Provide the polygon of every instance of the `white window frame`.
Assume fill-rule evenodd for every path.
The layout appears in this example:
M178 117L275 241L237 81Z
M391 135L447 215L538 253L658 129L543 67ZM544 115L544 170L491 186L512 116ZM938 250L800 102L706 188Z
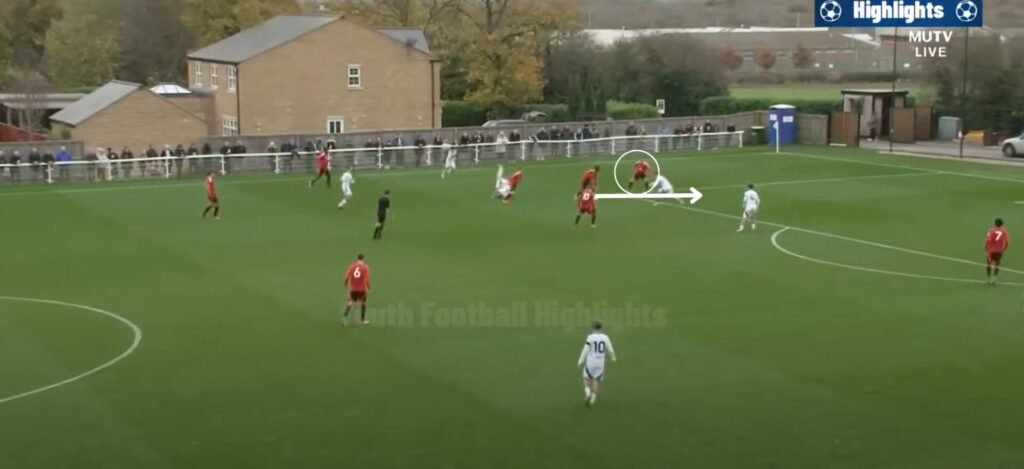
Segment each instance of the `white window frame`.
M236 117L232 116L223 115L221 119L221 124L222 136L235 136L239 135L238 121Z
M203 73L202 68L203 62L194 62L194 87L202 89L203 85Z
M231 93L235 93L237 90L237 68L232 65L228 65L227 69L228 91Z
M216 90L219 88L219 66L216 64L210 64L211 89Z
M357 64L350 64L347 68L347 73L346 77L347 83L347 87L350 89L362 89L363 86L361 69L361 65ZM355 83L353 83L353 78L355 79ZM354 70L355 74L352 74Z
M326 132L327 134L336 135L345 133L345 118L342 116L333 116L327 118ZM332 129L332 124L337 124L339 131L335 133Z

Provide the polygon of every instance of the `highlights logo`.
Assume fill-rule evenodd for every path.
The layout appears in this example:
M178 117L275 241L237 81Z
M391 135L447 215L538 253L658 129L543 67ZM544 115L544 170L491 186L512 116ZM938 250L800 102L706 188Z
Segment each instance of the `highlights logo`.
M816 0L816 27L904 27L908 26L923 27L981 27L983 22L982 9L982 0Z

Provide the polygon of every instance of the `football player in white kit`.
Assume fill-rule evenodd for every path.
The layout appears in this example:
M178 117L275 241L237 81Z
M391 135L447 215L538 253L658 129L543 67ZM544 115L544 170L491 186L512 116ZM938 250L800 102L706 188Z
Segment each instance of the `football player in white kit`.
M338 209L343 209L351 198L353 194L351 186L355 183L352 173L352 168L347 168L341 177L342 195L342 199L338 205Z
M503 165L498 165L495 189L493 196L503 200L507 200L511 194L512 190L510 181L503 177Z
M752 230L756 230L756 216L760 203L760 199L758 194L754 189L754 184L748 184L747 189L744 194L743 199L743 214L740 225L737 231L740 232L744 231L746 225L749 223Z
M445 154L445 159L444 168L441 174L441 178L445 179L447 175L453 173L456 168L458 150L445 139L441 148L443 153Z
M658 193L669 194L674 192L674 189L669 180L662 175L660 173L656 178L652 184L653 192Z
M583 366L583 377L585 398L584 404L589 407L594 405L599 391L599 386L604 374L605 359L606 355L610 356L612 361L616 362L616 356L609 337L602 332L603 327L601 321L594 321L593 330L587 337L578 361L578 366Z

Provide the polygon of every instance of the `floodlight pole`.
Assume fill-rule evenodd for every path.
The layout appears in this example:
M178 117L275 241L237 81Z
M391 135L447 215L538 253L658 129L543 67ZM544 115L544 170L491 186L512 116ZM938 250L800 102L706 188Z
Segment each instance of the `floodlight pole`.
M963 69L963 78L961 100L960 142L959 155L960 160L964 158L964 154L966 131L967 103L968 81L968 70L969 46L970 28L965 28L964 54Z
M898 73L897 60L897 55L899 36L898 27L894 27L893 40L893 60L892 93L890 97L891 102L890 106L889 137L889 152L890 154L894 152L894 137L895 115L895 98L897 87L897 77Z

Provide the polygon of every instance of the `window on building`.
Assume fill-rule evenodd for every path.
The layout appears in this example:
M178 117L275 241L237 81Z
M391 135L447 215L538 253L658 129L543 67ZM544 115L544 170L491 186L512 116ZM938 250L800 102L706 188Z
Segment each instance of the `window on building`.
M345 128L345 124L344 117L329 117L327 121L327 134L340 134L344 133Z
M194 62L194 87L198 88L202 88L203 77L202 64L201 62Z
M216 90L219 86L219 66L216 64L210 64L210 70L211 88Z
M348 88L362 88L361 73L361 65L348 65Z
M237 118L230 116L222 116L222 136L235 136L239 134L238 123Z
M234 93L237 89L237 67L228 65L227 68L228 92Z

